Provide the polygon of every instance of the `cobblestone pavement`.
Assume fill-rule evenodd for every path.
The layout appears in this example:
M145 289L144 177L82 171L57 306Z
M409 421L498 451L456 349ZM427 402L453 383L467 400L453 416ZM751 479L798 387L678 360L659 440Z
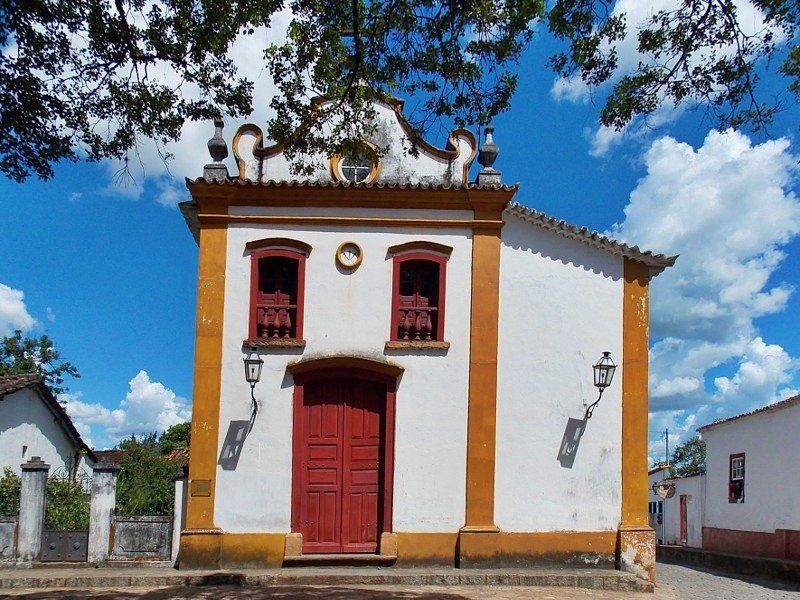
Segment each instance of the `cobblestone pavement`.
M660 588L655 594L587 590L589 589L504 586L436 586L414 587L388 586L373 587L367 586L321 586L317 587L279 586L267 588L248 588L221 586L177 587L154 589L96 590L90 591L16 590L0 597L29 600L42 600L56 598L62 600L222 600L473 600L677 600L673 591Z
M662 563L658 563L656 577L660 587L673 588L679 600L800 600L800 583L794 584L734 575L713 571L699 570L685 566Z

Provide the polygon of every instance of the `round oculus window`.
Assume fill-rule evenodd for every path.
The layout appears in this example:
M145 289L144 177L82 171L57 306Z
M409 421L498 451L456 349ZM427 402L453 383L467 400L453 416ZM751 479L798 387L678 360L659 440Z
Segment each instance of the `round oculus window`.
M357 268L360 264L363 258L363 252L360 246L354 242L344 242L338 247L336 254L336 260L340 267L350 270Z
M372 147L364 143L359 143L355 147L340 154L334 155L331 159L331 169L334 179L338 181L346 181L357 184L364 183L369 183L375 180L379 174L380 164L376 154Z

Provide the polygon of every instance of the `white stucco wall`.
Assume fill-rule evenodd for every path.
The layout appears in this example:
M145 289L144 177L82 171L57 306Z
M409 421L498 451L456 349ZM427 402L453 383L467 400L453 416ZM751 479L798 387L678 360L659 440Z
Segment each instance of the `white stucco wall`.
M227 263L224 313L219 455L230 423L250 418L250 391L243 375L241 346L248 333L250 258L244 251L246 242L269 237L287 237L305 242L314 247L306 263L304 329L305 351L270 350L261 354L265 362L256 394L262 405L234 470L227 470L218 465L214 522L226 532L290 531L291 501L293 380L285 369L288 362L338 353L392 361L405 369L397 388L393 522L394 531L455 531L464 524L467 399L468 388L471 238L470 230L451 229L398 231L394 228L293 228L274 226L229 226L227 241ZM384 354L390 330L392 260L387 255L388 246L415 240L430 240L454 248L447 266L445 339L452 344L446 355ZM337 270L334 253L343 241L354 241L362 247L364 259L358 270L348 275ZM459 213L432 211L361 211L363 216L424 217L460 218ZM291 214L351 214L347 209L291 209ZM280 214L280 209L232 208L231 213Z
M568 418L582 419L586 404L598 398L593 383L592 366L606 350L619 366L622 360L622 327L623 259L546 231L507 214L502 234L499 333L495 520L500 529L514 531L584 531L615 530L619 525L621 505L621 365L590 422L581 440L572 468L563 468L557 459Z
M710 527L748 531L772 532L776 529L800 529L800 465L797 460L800 453L800 404L746 417L703 431L701 435L706 444L707 462L706 525ZM745 453L745 503L733 504L728 502L729 463L730 454Z
M74 450L73 444L60 425L53 414L34 390L27 388L5 396L0 403L0 467L11 467L17 474L21 473L20 465L34 456L40 456L43 461L51 465L51 471L64 466L73 454Z

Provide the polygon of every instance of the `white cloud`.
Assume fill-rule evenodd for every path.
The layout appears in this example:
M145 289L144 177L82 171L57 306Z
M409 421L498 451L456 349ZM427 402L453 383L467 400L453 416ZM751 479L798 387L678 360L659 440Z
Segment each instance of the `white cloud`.
M191 407L188 400L179 396L161 383L151 380L147 372L142 370L129 383L129 390L117 408L109 408L99 403L83 402L81 393L63 394L58 399L66 401L66 409L82 436L97 440L100 445L111 447L121 440L133 434L137 435L155 431L160 433L173 425L191 420Z
M54 312L50 306L46 307L46 316L47 320L51 323L54 323L56 320L56 316Z
M747 136L733 131L711 131L699 149L665 136L652 143L644 158L647 172L630 196L623 223L614 226L609 234L652 250L681 255L675 267L659 275L652 283L652 293L651 408L655 412L653 426L661 429L668 426L684 437L706 422L772 402L793 389L794 378L800 366L782 347L762 340L755 321L762 316L783 311L794 288L773 278L786 257L784 246L800 233L800 201L790 189L798 173L798 158L789 152L789 140L781 139L753 145ZM710 381L709 371L723 364L733 369L733 374Z
M638 35L654 15L662 11L674 11L680 4L682 0L617 0L612 10L611 17L624 15L626 26L625 37L614 45L617 52L617 67L610 79L596 90L601 95L608 94L614 84L624 76L634 71L640 63L653 64L654 60L641 54L638 49ZM683 107L677 108L671 102L667 102L645 119L636 119L627 127L619 131L600 124L589 137L591 144L589 153L596 158L607 154L611 148L629 138L647 136L651 131L676 120L684 111ZM555 77L550 93L555 100L576 103L588 103L592 92L578 74L570 78ZM762 36L767 30L763 13L753 5L752 0L734 0L739 23L743 33L748 36ZM773 30L775 42L779 44L786 38L781 30ZM708 53L698 52L695 61L707 57ZM723 53L729 50L720 49ZM734 51L731 44L730 52Z
M119 177L124 162L113 160L106 161L109 183L104 193L136 199L140 197L147 182L155 187L155 201L167 207L175 207L177 203L188 198L183 181L185 177L194 178L201 176L203 165L211 161L206 144L214 132L213 123L204 121L196 122L187 121L182 128L180 140L160 148L150 140L143 139L131 153L128 162L130 177ZM291 11L284 10L273 16L271 28L259 27L252 35L239 37L232 46L229 55L235 62L238 76L243 77L253 82L253 114L236 120L226 117L224 134L229 146L236 129L246 122L252 122L264 128L271 111L268 104L277 90L265 69L263 55L265 48L272 43L282 43L291 17ZM162 80L178 85L177 73L162 67ZM200 90L185 84L182 89L185 97L200 97ZM234 173L234 161L231 149L227 162L230 173ZM165 162L164 157L168 154L172 156Z
M75 202L81 199L83 195L83 193L77 192L73 192L69 194L68 198L70 202Z
M24 302L24 293L21 291L0 283L0 337L9 336L14 330L18 329L25 332L33 328L38 322L30 315Z

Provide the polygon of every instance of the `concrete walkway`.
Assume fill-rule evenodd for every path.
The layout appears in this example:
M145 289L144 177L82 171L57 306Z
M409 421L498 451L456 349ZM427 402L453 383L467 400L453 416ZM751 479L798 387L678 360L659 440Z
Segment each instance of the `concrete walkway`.
M341 568L297 568L256 571L227 571L218 573L183 571L166 568L78 568L0 569L0 586L1 590L72 589L90 590L95 589L162 588L222 586L261 591L256 597L280 597L263 594L268 589L313 586L389 586L410 587L431 586L453 587L482 586L572 588L597 591L620 592L653 592L653 585L621 571L597 569L501 569L493 570L457 569ZM313 597L336 597L332 596L308 596Z

